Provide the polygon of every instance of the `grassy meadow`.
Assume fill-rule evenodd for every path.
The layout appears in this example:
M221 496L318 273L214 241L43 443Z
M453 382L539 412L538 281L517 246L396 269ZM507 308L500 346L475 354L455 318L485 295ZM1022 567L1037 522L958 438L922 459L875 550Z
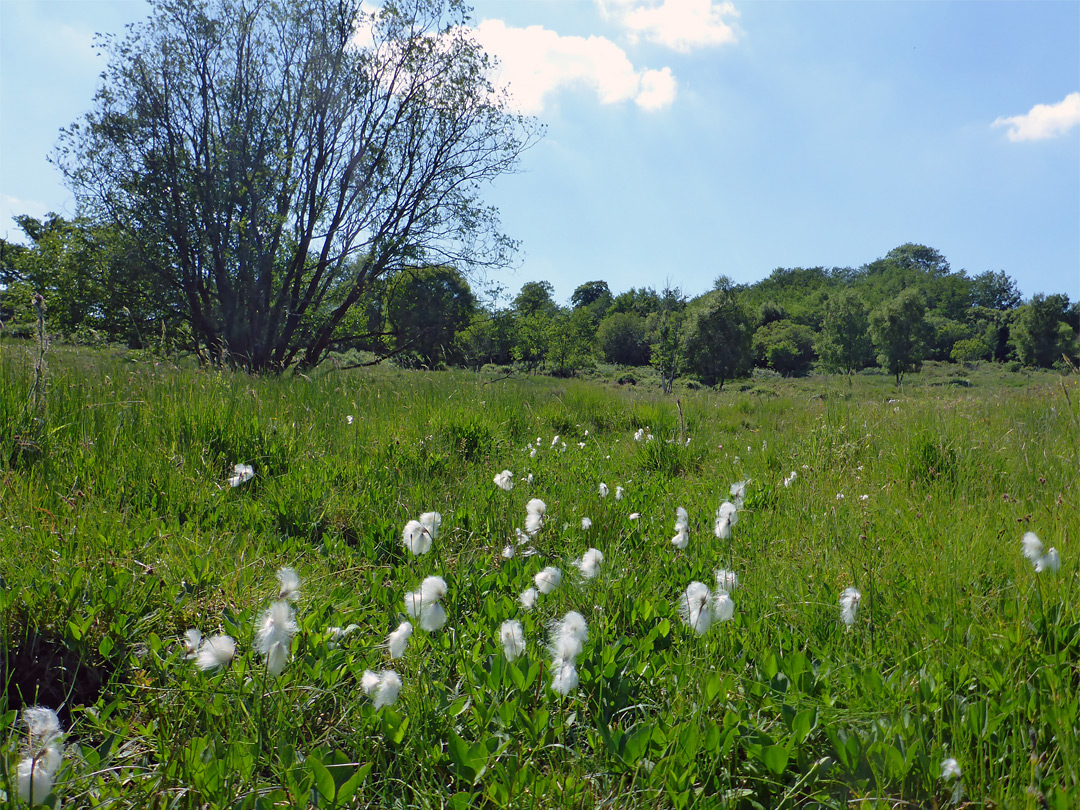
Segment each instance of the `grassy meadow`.
M603 382L370 369L276 378L192 369L105 352L51 350L46 387L35 403L33 361L24 345L0 341L0 790L18 807L17 767L27 753L21 708L43 704L61 715L63 758L46 803L65 808L475 807L620 808L936 807L1073 808L1080 806L1080 393L1076 376L931 366L899 388L883 375L762 380L717 391L680 391L680 399ZM287 664L276 677L256 649L256 630L277 594L280 567L294 567L301 579ZM406 617L406 594L436 573L446 580L446 626L429 633L417 626L402 657L391 659L386 638ZM679 615L687 587L696 580L715 590L719 569L735 571L734 616L699 635ZM575 662L579 683L564 696L552 690L551 625L573 609L584 617L588 635ZM235 638L232 662L203 672L182 645L188 629ZM413 556L401 542L406 522L433 510L443 518L429 553ZM363 688L366 669L400 675L397 701L378 708ZM1020 552L1027 531L1060 552L1061 570L1038 572ZM749 481L729 539L714 535L715 512L737 482ZM526 610L518 599L545 565L561 569L561 584ZM526 652L511 663L499 643L500 624L520 620ZM534 497L547 504L541 529L520 546L514 538ZM573 564L592 546L604 554L597 576L587 580ZM851 586L862 594L852 625L841 621L840 593ZM688 512L688 548L672 545L677 507ZM252 480L228 486L236 462L253 466ZM509 492L492 482L503 468L514 474ZM961 775L942 772L952 758Z

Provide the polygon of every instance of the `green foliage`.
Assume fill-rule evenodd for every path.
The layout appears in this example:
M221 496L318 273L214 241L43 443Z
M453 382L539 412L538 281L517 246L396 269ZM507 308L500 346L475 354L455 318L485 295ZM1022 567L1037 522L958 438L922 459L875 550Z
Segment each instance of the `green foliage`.
M1031 301L1016 311L1009 337L1020 362L1028 366L1049 367L1060 361L1063 355L1075 358L1078 354L1075 330L1066 322L1069 305L1068 296L1035 294Z
M815 347L824 369L830 371L839 371L852 374L870 364L873 355L869 332L869 321L866 305L858 295L848 290L843 290L829 297L825 304L822 329L817 338Z
M0 786L10 802L26 736L18 711L32 703L63 708L64 756L54 790L56 806L169 807L706 807L998 806L1074 807L1080 795L1080 691L1072 664L1080 653L1080 608L1073 523L1080 430L1080 390L1075 376L976 370L962 393L949 386L950 366L932 363L898 395L881 374L773 380L771 398L728 390L681 393L681 411L662 395L575 380L512 379L379 368L280 378L181 369L88 350L52 349L52 384L36 453L15 454L33 377L32 359L0 343L0 469L5 485L0 535ZM293 565L303 578L287 666L273 678L253 642L265 607L279 595L274 570ZM405 616L404 594L432 573L446 578L448 625L433 634L416 628L403 657L391 660L384 640ZM719 567L738 573L734 617L699 637L683 623L678 605L691 580L712 584ZM572 608L584 614L589 634L578 659L579 687L565 697L550 690L549 625ZM185 629L235 637L238 653L227 668L200 672L181 645ZM434 508L444 519L430 553L413 558L399 541L404 522ZM529 544L536 556L501 557L534 496L546 501L548 520ZM389 668L403 679L399 700L378 710L360 687L365 671ZM1020 554L1020 537L1030 529L1061 553L1061 572L1038 574ZM516 599L546 564L562 568L563 584L527 612ZM748 479L745 502L729 540L713 536L714 510ZM497 633L507 617L522 621L526 653L512 663L502 654ZM836 598L849 585L863 593L853 626L842 625ZM590 545L605 553L598 577L585 581L572 565ZM689 546L681 552L669 543L677 505L688 510ZM253 464L255 477L235 488L225 482L237 460ZM512 491L497 489L491 477L505 466L515 474ZM961 764L960 781L941 778L946 756Z
M456 335L470 325L477 312L477 302L467 281L456 269L445 267L409 268L397 273L388 284L384 295L387 325L394 336L394 353L406 352L403 359L405 365L419 364L430 368L440 363L451 363L459 361L454 354Z
M718 289L703 296L688 307L683 328L687 368L706 384L723 386L724 382L748 372L753 362L751 347L752 332L749 318L741 305L730 290Z
M799 375L807 373L815 357L814 350L813 334L808 327L784 319L772 321L760 327L754 334L752 347L756 362L759 367L766 367L786 376Z
M603 357L607 362L625 365L645 365L649 359L649 346L647 341L645 319L634 313L617 312L608 316L600 323L596 333L597 343Z
M888 373L894 375L898 385L905 373L919 369L926 355L927 327L925 320L925 302L919 289L909 288L884 303L872 312L869 317L870 336L882 367Z

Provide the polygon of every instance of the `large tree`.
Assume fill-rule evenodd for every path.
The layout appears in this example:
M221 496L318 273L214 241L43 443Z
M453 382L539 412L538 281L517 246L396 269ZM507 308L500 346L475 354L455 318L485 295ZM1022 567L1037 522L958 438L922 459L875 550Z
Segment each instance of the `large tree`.
M137 241L147 266L181 294L192 329L214 358L255 369L311 368L332 348L356 345L366 337L352 333L347 316L374 280L408 267L447 264L462 269L504 265L514 244L499 232L497 213L478 198L481 185L512 168L534 132L529 121L509 112L505 98L489 85L490 60L471 36L460 0L402 0L368 15L359 0L152 0L152 16L109 45L110 62L91 113L63 133L57 160L87 211L118 224Z
M878 355L878 361L887 372L894 375L898 386L906 372L919 370L927 351L927 325L925 319L925 301L921 292L914 288L908 288L893 298L884 302L869 315L869 327L871 338Z

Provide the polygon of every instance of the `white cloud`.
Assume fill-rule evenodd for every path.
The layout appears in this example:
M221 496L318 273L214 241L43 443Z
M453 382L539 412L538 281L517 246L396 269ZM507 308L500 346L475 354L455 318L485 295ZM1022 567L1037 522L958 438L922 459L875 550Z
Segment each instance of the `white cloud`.
M1042 140L1061 136L1080 124L1080 92L1074 92L1065 97L1062 101L1055 104L1036 104L1027 114L1008 117L1001 117L994 121L992 127L1005 126L1009 128L1006 134L1010 141Z
M669 68L661 70L640 70L634 67L622 48L604 37L564 36L538 25L521 28L508 26L502 20L485 20L475 27L475 37L485 50L499 58L500 68L495 82L508 86L515 106L527 115L542 112L546 98L561 88L584 87L594 91L602 104L613 104L632 100L645 110L656 110L670 105L675 99L676 81Z
M712 47L736 42L736 31L726 19L738 17L738 13L732 3L713 0L597 0L602 12L626 28L633 39L640 37L682 53L703 47Z

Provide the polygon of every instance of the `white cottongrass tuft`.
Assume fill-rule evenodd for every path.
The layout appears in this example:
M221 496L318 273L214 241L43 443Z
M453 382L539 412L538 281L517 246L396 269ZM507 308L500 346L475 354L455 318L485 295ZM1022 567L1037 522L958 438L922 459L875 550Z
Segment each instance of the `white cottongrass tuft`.
M588 639L588 632L586 623L582 615L575 611L569 611L562 619L551 626L549 647L552 657L552 690L565 696L578 687L579 680L576 665L576 658L582 653L584 644Z
M732 484L730 488L730 494L737 508L742 508L744 502L746 489L750 479L746 480L737 482Z
M409 640L414 629L409 621L404 621L399 624L397 628L389 634L387 641L391 659L401 658L404 654Z
M645 433L645 428L639 428L634 435L634 440L639 442L643 440Z
M861 594L855 587L848 587L842 593L839 600L841 611L841 618L844 624L850 627L855 623L856 615L861 599Z
M617 485L615 492L615 497L616 501L621 501L624 495L625 491L624 487Z
M373 706L377 710L385 706L392 705L397 701L402 685L401 679L394 670L385 670L377 672L366 669L361 680L361 687L366 694L373 697Z
M677 516L675 524L675 528L676 534L671 541L674 546L680 550L685 550L688 545L688 529L689 527L687 510L681 506L677 508Z
M62 736L57 713L41 705L22 710L22 718L28 730L28 755L21 760L17 767L17 790L22 802L31 805L42 804L52 791L56 773L62 761Z
M559 443L560 439L560 435L556 434L553 438L551 443L551 447L555 447L557 443Z
M406 612L411 617L418 618L420 627L426 631L433 632L443 627L447 619L446 611L441 604L441 600L447 594L447 584L442 577L433 575L425 578L417 589L405 595Z
M562 577L561 571L557 567L549 566L538 572L534 577L534 581L537 591L541 594L549 594L560 585Z
M725 593L729 593L738 587L738 578L735 572L725 569L720 569L715 572L716 586L717 590Z
M577 560L573 563L579 570L582 576L587 580L593 578L599 573L599 569L604 559L603 553L595 548L590 548L581 559Z
M1036 572L1041 573L1045 571L1049 571L1056 574L1060 568L1060 557L1056 548L1051 547L1041 558L1035 565Z
M546 513L546 505L541 499L533 498L526 505L527 514L525 531L528 536L533 536L539 531L543 524L543 520Z
M196 659L198 668L203 671L207 671L229 665L234 657L236 652L235 640L228 635L220 634L204 640L199 647Z
M285 600L274 601L261 615L255 638L255 649L260 654L266 656L268 672L275 676L280 675L287 663L292 638L298 629L292 608Z
M235 488L252 479L254 475L254 470L252 466L247 464L237 463L234 467L233 475L228 478L229 486Z
M185 651L185 657L189 660L194 660L197 656L201 644L203 639L201 631L194 629L188 629L185 633L182 643Z
M535 606L539 593L535 587L529 587L519 596L519 601L523 608L527 610L531 610Z
M339 626L330 626L326 628L325 632L331 644L335 644L350 635L359 630L360 626L356 624L350 624L343 628Z
M513 486L513 475L511 471L505 469L496 475L493 480L496 486L503 490L508 491L512 490Z
M951 757L943 759L941 766L941 779L946 781L960 778L962 774L960 766L956 759Z
M792 483L797 479L797 473L793 470L788 476L784 478L783 483L784 487L790 487Z
M738 507L734 504L728 501L724 501L719 507L717 511L714 529L715 536L719 539L729 539L731 535L731 528L738 522Z
M609 493L609 489L605 482L600 482L598 489L600 498L606 498Z
M684 622L700 636L706 635L711 626L713 618L711 605L712 595L708 588L704 583L697 581L692 581L680 599L679 612Z
M525 653L526 647L523 627L520 621L514 620L505 620L500 627L500 640L504 654L507 660L512 662Z
M405 525L402 536L402 544L414 555L421 555L428 552L437 536L438 530L441 524L441 514L437 512L428 512L422 514L418 520L411 520Z
M346 421L348 425L352 425L354 421L354 419L353 415L347 415L346 417Z
M732 619L734 615L735 605L728 592L724 591L718 591L715 595L712 608L714 621L719 623L726 622Z
M559 659L552 662L552 678L551 689L560 695L567 696L576 689L579 683L579 677L575 662L571 660Z
M640 519L641 515L641 513L637 512L632 512L628 517L629 520L636 520Z
M501 553L502 557L506 559L511 559L515 556L516 552L516 548L514 544L507 544L503 549Z
M295 569L288 567L282 567L277 572L277 578L279 582L279 587L278 600L294 600L299 597L300 579Z
M1027 531L1022 540L1022 555L1032 563L1037 573L1048 571L1055 573L1060 569L1060 557L1055 547L1051 548L1044 553L1044 545L1035 533Z
M582 517L581 527L583 531L589 530L592 526L592 522L590 518L586 517Z

